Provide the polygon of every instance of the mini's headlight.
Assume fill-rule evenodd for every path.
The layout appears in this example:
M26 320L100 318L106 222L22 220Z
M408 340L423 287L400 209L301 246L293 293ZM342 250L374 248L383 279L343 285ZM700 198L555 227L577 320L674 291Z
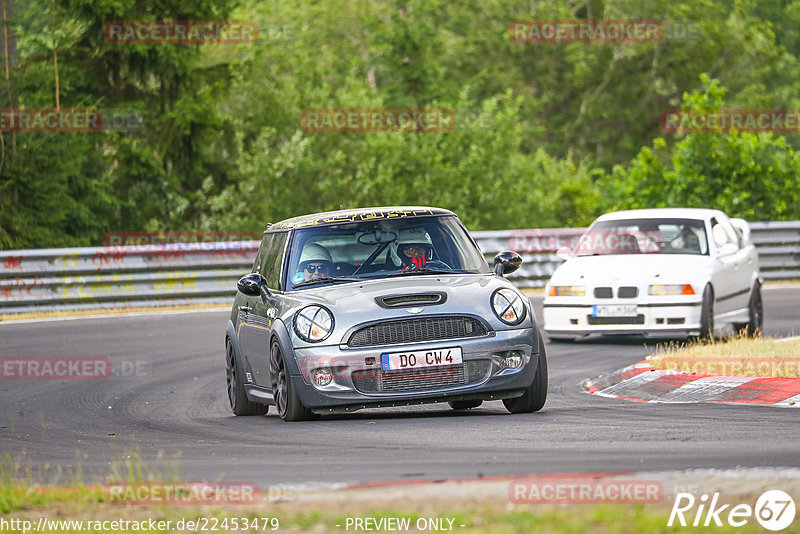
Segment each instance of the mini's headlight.
M519 294L512 290L503 288L498 290L492 295L491 303L494 312L500 320L509 325L516 325L522 322L525 317L526 312L526 308L522 298Z
M691 284L668 284L664 285L650 285L648 289L648 294L652 296L662 296L685 295L694 295L695 293Z
M585 296L585 286L551 286L548 293L548 296Z
M322 341L328 337L333 329L334 323L333 316L326 308L315 305L311 305L302 309L296 314L294 322L294 329L298 336L305 341L310 342L318 342Z

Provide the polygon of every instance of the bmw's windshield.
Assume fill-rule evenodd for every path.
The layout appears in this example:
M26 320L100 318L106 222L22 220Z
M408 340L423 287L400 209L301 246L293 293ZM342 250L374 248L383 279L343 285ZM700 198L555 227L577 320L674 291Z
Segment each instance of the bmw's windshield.
M491 273L487 263L461 224L452 216L433 216L362 222L297 229L294 233L289 254L286 286L289 290L322 285L395 276L420 276L436 274L475 273Z
M574 252L579 255L646 254L675 254L708 255L708 243L703 221L691 219L622 219L596 222L580 239Z

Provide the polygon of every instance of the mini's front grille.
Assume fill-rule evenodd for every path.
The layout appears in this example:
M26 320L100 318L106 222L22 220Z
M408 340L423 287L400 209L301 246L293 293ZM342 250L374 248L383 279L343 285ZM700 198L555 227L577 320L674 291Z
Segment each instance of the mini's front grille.
M486 379L491 369L491 360L485 359L471 360L457 365L416 369L403 371L384 371L380 369L356 371L352 373L353 384L357 390L363 393L402 393L439 390L480 383Z
M615 325L638 324L644 324L644 315L640 314L639 315L627 317L599 317L587 316L588 325Z
M376 297L376 301L379 306L386 308L392 308L408 306L429 305L443 304L446 300L446 293L434 292L436 293L426 293L402 295L397 295L381 297Z
M634 298L638 296L638 288L633 286L624 286L617 289L619 290L617 292L619 298Z
M354 332L346 344L351 347L362 347L437 340L485 336L488 332L481 322L474 318L461 316L444 316L409 319L391 320L366 326Z
M611 287L598 287L594 289L594 296L597 298L612 298L613 293Z

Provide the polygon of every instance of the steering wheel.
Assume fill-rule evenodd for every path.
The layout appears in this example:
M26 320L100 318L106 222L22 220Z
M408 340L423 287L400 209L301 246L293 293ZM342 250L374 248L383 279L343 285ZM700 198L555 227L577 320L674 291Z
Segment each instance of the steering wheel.
M423 268L426 269L438 269L453 270L450 266L444 262L440 260L431 260L426 262ZM412 264L409 268L409 270L417 269Z

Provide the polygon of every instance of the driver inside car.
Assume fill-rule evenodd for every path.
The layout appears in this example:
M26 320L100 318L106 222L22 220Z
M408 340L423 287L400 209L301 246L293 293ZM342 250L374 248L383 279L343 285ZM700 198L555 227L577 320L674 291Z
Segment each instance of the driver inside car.
M688 252L699 253L701 252L699 238L689 227L683 226L679 235L678 247Z
M400 231L400 235L398 239L397 252L401 262L401 270L405 270L425 267L427 262L432 259L432 245L429 237L426 231L422 229L409 229Z

